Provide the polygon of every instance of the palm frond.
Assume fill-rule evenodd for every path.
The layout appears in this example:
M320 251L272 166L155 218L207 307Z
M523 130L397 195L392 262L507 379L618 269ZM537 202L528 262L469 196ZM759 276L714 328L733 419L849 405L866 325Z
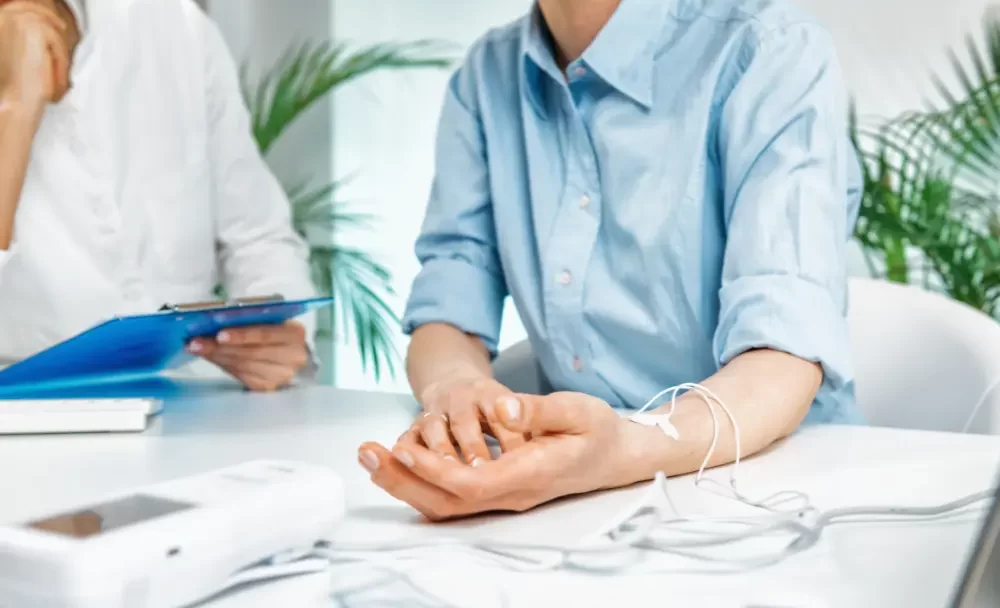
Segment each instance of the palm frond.
M385 299L394 295L391 272L365 251L338 246L335 242L337 234L348 227L372 229L376 219L371 215L351 210L345 203L332 200L338 184L330 184L319 188L300 187L290 190L294 221L297 231L309 240L311 268L314 283L322 295L333 296L341 314L336 316L336 308L328 309L329 317L321 332L339 335L346 340L353 335L356 339L364 371L371 369L377 382L381 378L383 369L395 376L394 360L399 356L392 336L401 321Z
M987 21L984 32L985 48L981 48L975 37L968 36L965 44L968 60L964 62L954 50L949 53L949 61L961 90L954 93L938 78L934 79L943 106L928 112L921 134L933 150L940 167L949 169L957 182L966 188L972 188L982 191L995 190L1000 182L1000 73L1000 23Z
M921 274L925 284L996 317L1000 309L1000 117L1000 23L987 22L984 46L967 37L963 58L955 51L948 56L959 87L953 91L938 78L934 79L941 100L925 112L912 113L887 122L876 129L861 130L852 119L852 131L859 150L863 150L865 189L856 235L868 257L881 257L882 270L889 279L910 282L915 279L914 273Z
M392 376L396 373L395 362L399 355L393 339L394 332L401 320L385 299L396 295L392 287L391 273L368 253L357 249L333 246L327 247L313 247L313 256L324 275L329 278L329 288L335 299L335 303L340 309L340 323L332 329L346 340L353 336L357 343L364 371L371 369L377 381L385 369Z
M997 229L980 213L982 200L956 187L950 174L937 167L929 160L906 158L906 151L883 139L875 141L874 148L864 154L865 190L855 235L864 249L882 255L886 279L901 282L913 282L913 269L922 272L925 286L935 285L955 299L993 315L1000 311L1000 272L1000 242L992 231Z
M372 229L376 222L375 215L348 210L346 204L335 200L336 193L344 182L333 182L323 186L311 188L305 185L297 185L287 189L292 211L292 221L298 233L307 238L319 231L332 239L334 232L345 228Z
M451 65L452 59L443 53L443 44L431 41L418 41L398 44L377 44L353 51L346 43L321 42L301 44L290 51L252 87L245 86L243 93L253 119L253 133L261 152L266 153L291 124L315 103L339 86L374 72L385 70L424 68L444 68Z

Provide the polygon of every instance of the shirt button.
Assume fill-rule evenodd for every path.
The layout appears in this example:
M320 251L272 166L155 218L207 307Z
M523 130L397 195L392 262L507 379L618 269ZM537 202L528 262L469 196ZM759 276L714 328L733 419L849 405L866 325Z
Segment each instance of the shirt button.
M572 283L572 274L568 271L564 271L558 275L558 280L559 284L566 286Z
M582 372L583 370L583 364L582 360L578 357L573 358L573 369L577 372Z
M586 209L589 205L591 202L591 198L587 195L583 195L580 199L579 204L581 209Z
M578 66L573 69L573 73L574 75L579 77L585 75L587 72L586 68L582 66Z

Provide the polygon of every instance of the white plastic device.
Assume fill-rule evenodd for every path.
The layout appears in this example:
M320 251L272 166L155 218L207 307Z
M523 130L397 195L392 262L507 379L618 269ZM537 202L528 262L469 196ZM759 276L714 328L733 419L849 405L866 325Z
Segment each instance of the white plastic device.
M345 514L343 485L336 472L321 466L296 462L256 461L225 469L141 488L53 514L46 514L25 523L0 526L0 606L43 608L168 608L194 605L240 583L265 578L246 574L273 564L277 575L299 573L286 566L298 556L309 554L317 542L327 539Z
M161 400L142 398L125 399L57 399L35 400L0 400L0 435L53 434L131 432L142 432L147 428L148 418L160 412L162 404Z

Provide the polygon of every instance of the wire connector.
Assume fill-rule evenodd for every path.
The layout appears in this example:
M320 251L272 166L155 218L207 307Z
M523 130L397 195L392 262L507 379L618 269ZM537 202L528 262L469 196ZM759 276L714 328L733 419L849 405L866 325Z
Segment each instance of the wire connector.
M640 413L629 416L629 420L640 425L651 427L657 427L667 436L675 440L679 440L679 433L675 426L671 423L669 414L654 414Z

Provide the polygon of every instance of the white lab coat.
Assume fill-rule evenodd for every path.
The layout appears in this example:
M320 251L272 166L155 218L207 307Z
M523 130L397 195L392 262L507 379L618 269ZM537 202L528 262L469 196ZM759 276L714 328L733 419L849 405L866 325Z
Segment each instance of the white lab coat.
M189 0L86 0L86 31L73 66L74 89L61 104L49 107L35 140L25 186L17 211L12 247L0 253L0 362L20 360L114 315L154 311L164 304L211 299L214 286L221 280L233 296L282 294L290 299L315 295L309 273L307 247L291 227L288 199L257 151L239 87L238 70L216 26Z

